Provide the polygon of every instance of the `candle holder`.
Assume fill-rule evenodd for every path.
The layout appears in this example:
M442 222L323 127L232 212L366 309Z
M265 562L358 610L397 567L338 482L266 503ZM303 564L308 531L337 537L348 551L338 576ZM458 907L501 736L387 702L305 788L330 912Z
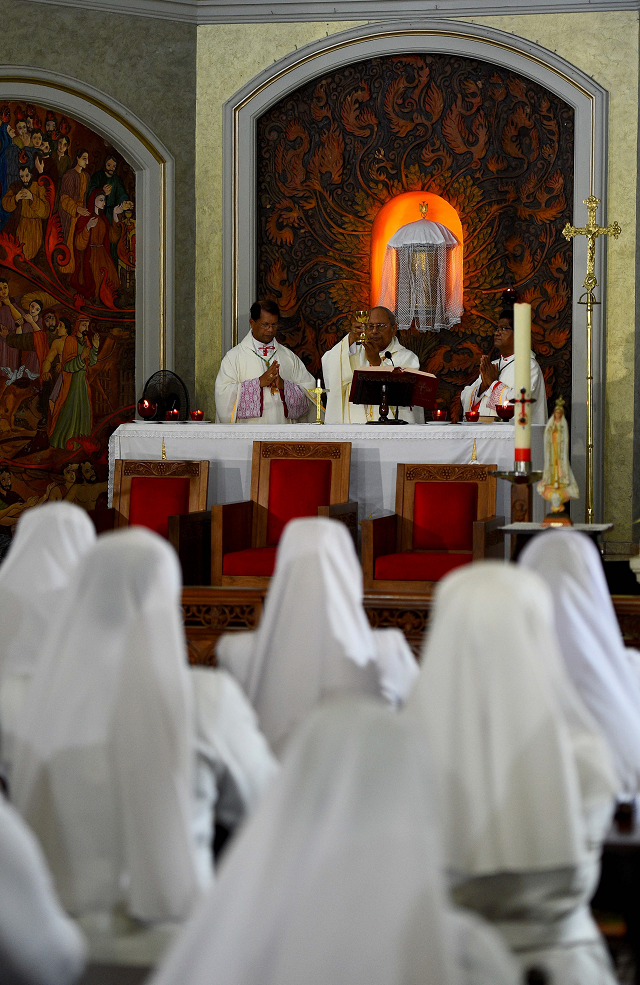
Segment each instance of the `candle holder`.
M498 417L501 423L507 423L513 419L515 411L515 407L511 402L506 404L497 404L495 408Z
M204 411L198 409L190 412L190 416L191 420L195 422L199 422L203 421L204 417Z
M465 421L471 423L477 423L479 419L479 410L470 411L465 412Z
M166 421L179 421L180 417L180 412L179 408L174 408L166 411L165 418Z
M137 409L140 418L146 421L151 420L154 418L157 412L157 404L145 398L141 398L138 402Z
M308 390L309 394L313 395L316 403L316 419L313 423L317 425L325 425L321 418L321 397L323 393L328 393L329 390L322 388L320 379L317 379L316 387Z
M447 410L443 408L434 408L432 411L432 421L438 421L443 422L447 420Z

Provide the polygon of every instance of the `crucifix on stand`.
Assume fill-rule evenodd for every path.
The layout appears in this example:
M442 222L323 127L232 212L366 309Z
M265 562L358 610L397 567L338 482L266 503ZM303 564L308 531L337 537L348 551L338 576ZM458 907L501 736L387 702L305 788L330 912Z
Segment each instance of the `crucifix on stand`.
M606 227L599 227L595 217L600 200L591 194L584 202L588 211L588 220L585 227L579 228L567 223L562 232L567 241L578 235L585 235L588 244L587 261L587 272L583 285L585 293L580 296L578 303L586 305L587 363L587 431L586 456L585 523L590 524L594 522L593 494L593 356L592 352L593 338L593 305L601 303L596 301L594 293L597 286L597 280L595 274L595 245L597 236L610 235L617 239L622 230L618 223L614 222Z

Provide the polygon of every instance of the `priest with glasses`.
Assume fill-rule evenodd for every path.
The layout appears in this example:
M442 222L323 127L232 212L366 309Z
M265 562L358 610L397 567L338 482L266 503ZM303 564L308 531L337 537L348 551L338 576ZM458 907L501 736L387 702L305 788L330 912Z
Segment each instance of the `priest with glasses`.
M370 311L368 324L362 326L354 322L348 334L322 357L322 366L325 385L328 391L325 424L361 424L378 419L380 411L378 406L351 403L349 399L354 370L374 366L392 370L398 367L420 370L419 360L416 354L402 346L397 339L397 323L394 313L385 307L376 307ZM424 424L424 410L420 407L398 407L397 416L409 423ZM390 412L394 417L397 409L391 406ZM359 341L364 327L365 341Z
M277 341L280 313L275 301L256 301L250 308L250 331L239 344L230 350L223 358L215 385L216 423L259 424L282 424L308 420L312 399L307 391L315 386L315 381L302 362L291 350Z

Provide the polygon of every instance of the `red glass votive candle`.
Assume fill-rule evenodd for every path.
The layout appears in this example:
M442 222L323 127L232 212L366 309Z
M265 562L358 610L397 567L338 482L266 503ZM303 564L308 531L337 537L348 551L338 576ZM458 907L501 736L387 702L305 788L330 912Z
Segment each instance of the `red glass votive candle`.
M146 399L147 398L141 398L137 405L138 415L145 420L149 420L155 416L157 409L157 404Z
M204 411L199 409L190 411L190 416L192 421L202 421L204 417Z
M447 421L447 410L443 408L436 408L432 410L433 421Z
M515 409L513 404L496 404L496 412L499 418L504 421L507 421L512 419L514 415L514 409Z
M474 422L472 423L478 422L479 418L479 410L470 410L465 413L465 420L468 422Z
M166 411L165 418L168 421L179 421L180 412L178 408Z

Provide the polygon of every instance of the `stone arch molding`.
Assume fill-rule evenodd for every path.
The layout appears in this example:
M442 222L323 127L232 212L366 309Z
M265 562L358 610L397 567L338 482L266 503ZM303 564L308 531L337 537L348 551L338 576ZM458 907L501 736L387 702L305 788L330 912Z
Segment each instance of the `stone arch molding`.
M587 217L583 200L591 193L600 198L599 223L606 224L607 192L606 179L608 93L589 76L554 53L517 36L491 28L426 17L422 19L387 21L333 34L296 51L279 60L236 92L224 105L223 138L223 351L230 349L247 323L256 288L256 121L269 107L316 76L366 59L404 53L440 53L478 59L511 70L529 78L556 94L575 110L574 189L574 223L582 226ZM586 268L586 238L578 237L573 240L574 261L572 315L573 332L572 401L572 464L583 497L586 473L586 327L583 307L577 307ZM605 353L605 248L601 245L597 252L596 273L603 301L594 317L593 356L594 398L594 503L596 520L602 516ZM575 508L578 517L585 505L582 497Z
M136 271L135 352L136 392L140 392L144 381L159 368L173 369L173 270L174 164L173 157L147 126L125 107L103 92L79 80L25 66L0 65L0 100L30 101L65 112L84 123L103 136L126 158L136 172L136 220L139 239L145 246L138 253Z

